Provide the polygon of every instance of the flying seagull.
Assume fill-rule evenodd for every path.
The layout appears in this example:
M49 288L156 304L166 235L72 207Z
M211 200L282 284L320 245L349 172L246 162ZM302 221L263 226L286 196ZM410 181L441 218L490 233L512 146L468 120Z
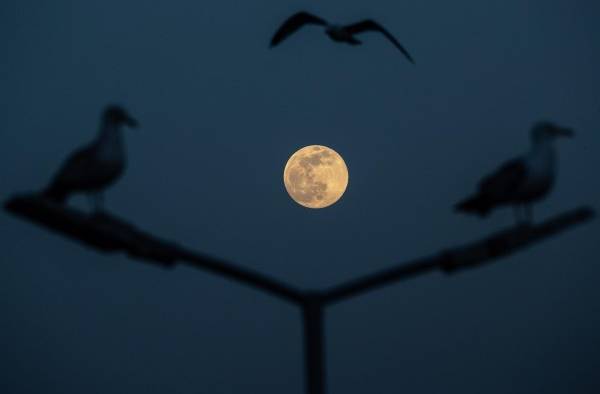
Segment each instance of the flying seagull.
M413 58L403 46L385 29L375 21L368 19L349 25L339 25L331 24L321 18L307 12L301 11L289 17L277 31L273 37L270 46L274 47L291 35L306 25L316 25L325 27L325 32L334 42L343 42L352 45L360 45L362 41L356 40L355 35L361 33L371 31L382 33L397 48L404 54L411 63L414 63Z
M72 193L86 193L92 197L97 211L102 210L103 196L103 191L120 177L124 171L126 163L126 156L122 132L122 126L137 127L138 123L121 106L111 105L105 109L101 118L100 129L96 138L89 144L71 154L62 165L50 184L43 192L44 197L59 203L64 203Z
M522 221L531 222L533 218L532 204L546 196L552 188L556 176L557 156L554 145L555 140L559 137L572 137L574 133L571 129L558 126L550 122L539 122L531 129L531 149L527 154L504 163L497 171L479 181L477 193L456 205L455 210L483 217L487 215L495 208L505 205L512 205L518 224Z

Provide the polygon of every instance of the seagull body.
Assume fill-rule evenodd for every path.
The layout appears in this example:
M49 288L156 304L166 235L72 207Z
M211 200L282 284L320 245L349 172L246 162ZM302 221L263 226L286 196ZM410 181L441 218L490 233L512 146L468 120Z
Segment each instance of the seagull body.
M354 36L357 34L370 31L378 32L384 35L396 48L400 50L411 63L414 63L413 58L403 46L391 34L375 21L367 19L354 24L346 25L334 25L319 17L303 11L293 15L284 22L274 35L271 41L271 47L274 47L301 28L307 25L316 25L325 27L325 32L333 41L355 45L359 45L362 43Z
M330 25L326 27L325 32L330 38L332 40L336 42L346 43L352 45L362 45L361 41L355 38L354 35L342 26L338 25Z
M569 129L560 127L548 122L540 122L534 126L531 133L532 143L531 149L527 154L509 161L504 164L492 174L483 178L479 183L477 193L456 205L456 210L481 216L486 216L495 208L506 205L511 205L515 208L516 220L520 221L519 209L524 210L527 221L532 220L531 207L533 203L543 198L551 191L555 181L557 169L557 155L554 145L556 137L570 137L574 133Z
M126 155L122 132L123 124L132 127L137 127L137 122L132 118L121 108L117 106L109 106L103 113L99 134L94 141L70 155L62 165L50 184L43 193L46 197L56 202L63 203L72 193L86 193L96 198L96 208L99 209L103 190L116 181L124 172L126 165Z

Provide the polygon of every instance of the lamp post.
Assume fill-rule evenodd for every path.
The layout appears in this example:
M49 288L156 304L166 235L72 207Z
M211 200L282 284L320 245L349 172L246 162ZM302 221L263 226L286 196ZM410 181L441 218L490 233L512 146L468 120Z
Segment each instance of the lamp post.
M131 257L170 269L179 264L185 264L254 288L288 302L301 308L304 332L304 347L306 390L307 394L326 394L325 337L324 333L325 309L330 305L409 278L438 270L449 273L478 266L509 255L592 219L595 215L591 208L583 207L560 214L539 224L512 227L471 243L445 250L432 256L394 265L387 269L346 282L323 291L304 291L260 273L218 258L186 249L174 243L163 240L139 229L125 221L109 214L91 215L48 201L36 194L12 198L5 205L5 209L11 213L78 241L103 252L125 252Z

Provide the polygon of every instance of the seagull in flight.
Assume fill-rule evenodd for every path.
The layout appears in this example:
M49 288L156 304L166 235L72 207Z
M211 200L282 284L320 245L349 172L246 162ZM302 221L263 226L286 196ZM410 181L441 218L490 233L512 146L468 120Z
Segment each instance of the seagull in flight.
M58 203L64 203L72 193L86 193L92 198L97 212L102 211L103 199L103 191L123 174L126 164L126 155L122 132L124 125L133 128L138 126L137 121L128 114L122 107L115 105L107 106L102 114L99 132L97 136L92 142L71 154L62 165L50 184L43 192L44 197Z
M505 205L512 205L517 223L530 223L533 219L532 203L542 199L551 191L556 177L557 163L557 155L554 144L559 137L572 137L574 134L572 130L549 122L539 122L532 127L531 134L531 150L526 154L509 161L500 166L494 173L483 178L478 185L478 191L472 196L458 203L454 208L458 211L483 217L488 215L493 209Z
M410 62L414 64L413 58L403 46L385 29L375 21L368 19L349 25L339 25L331 24L325 20L319 17L304 11L301 11L288 18L280 27L272 38L270 46L275 47L285 39L306 25L316 25L325 27L325 32L333 41L346 43L354 46L362 43L354 37L357 34L371 31L381 33L398 49L399 49Z

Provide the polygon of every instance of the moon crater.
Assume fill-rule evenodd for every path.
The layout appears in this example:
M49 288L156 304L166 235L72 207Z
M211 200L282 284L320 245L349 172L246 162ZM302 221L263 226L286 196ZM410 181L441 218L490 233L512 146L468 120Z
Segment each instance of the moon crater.
M348 170L344 161L340 155L332 149L322 145L312 145L300 149L291 156L284 169L284 185L291 198L299 204L309 208L323 208L331 205L338 201L345 191L348 183Z

